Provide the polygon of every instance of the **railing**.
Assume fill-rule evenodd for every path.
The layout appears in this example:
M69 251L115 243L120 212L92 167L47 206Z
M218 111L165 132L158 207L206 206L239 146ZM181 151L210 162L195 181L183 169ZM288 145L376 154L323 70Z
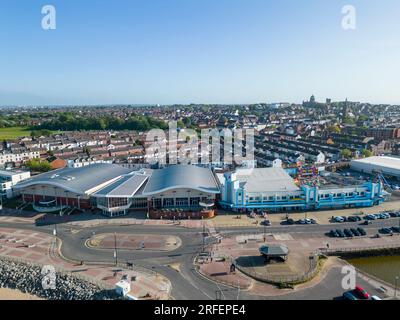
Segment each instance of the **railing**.
M358 253L362 252L375 251L389 249L400 249L400 244L394 244L392 245L371 246L367 247L349 248L325 248L320 250L322 254L323 253L327 255L336 255L342 253Z
M235 267L239 270L244 274L258 281L267 283L272 284L295 284L307 282L316 276L319 270L319 260L320 260L317 254L314 259L310 263L310 267L308 271L299 275L274 276L262 275L261 274L242 267L237 263L236 258L234 261Z

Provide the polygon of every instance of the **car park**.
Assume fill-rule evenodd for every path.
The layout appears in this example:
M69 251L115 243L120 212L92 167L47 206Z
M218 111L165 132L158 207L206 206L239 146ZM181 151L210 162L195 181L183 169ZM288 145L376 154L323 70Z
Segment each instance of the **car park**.
M365 230L366 229L364 229L360 227L358 228L357 229L361 236L366 236L367 234Z
M380 233L385 234L391 234L389 235L393 234L393 233L392 229L388 228L383 228L379 230Z
M355 290L354 291L355 295L361 298L361 299L365 299L366 300L370 299L370 295L365 289L360 286L356 286Z
M343 295L343 299L348 300L360 300L350 291L346 292Z
M353 233L348 229L344 229L343 231L346 236L349 237L353 237Z

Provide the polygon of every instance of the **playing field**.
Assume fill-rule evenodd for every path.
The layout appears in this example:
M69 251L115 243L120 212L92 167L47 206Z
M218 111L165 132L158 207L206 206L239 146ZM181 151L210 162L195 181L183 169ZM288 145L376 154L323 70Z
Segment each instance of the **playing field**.
M30 128L22 127L11 127L7 128L0 128L0 140L9 139L15 139L19 137L26 136L30 136L31 130L28 129Z

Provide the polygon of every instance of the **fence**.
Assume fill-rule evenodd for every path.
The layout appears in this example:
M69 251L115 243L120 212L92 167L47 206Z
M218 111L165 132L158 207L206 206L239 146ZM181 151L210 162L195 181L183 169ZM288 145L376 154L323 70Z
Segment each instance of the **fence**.
M327 248L321 249L320 253L323 253L327 255L338 255L346 253L359 253L366 252L383 250L394 249L399 249L400 251L400 245L398 244L394 244L392 245L371 246L367 247L349 248Z
M319 270L319 263L320 259L318 254L315 254L313 260L310 259L310 267L308 271L302 274L297 275L277 276L273 276L263 275L257 272L251 271L247 268L244 268L238 264L236 260L232 261L234 262L236 268L246 275L258 281L267 283L272 284L296 284L306 282L310 280L316 276Z

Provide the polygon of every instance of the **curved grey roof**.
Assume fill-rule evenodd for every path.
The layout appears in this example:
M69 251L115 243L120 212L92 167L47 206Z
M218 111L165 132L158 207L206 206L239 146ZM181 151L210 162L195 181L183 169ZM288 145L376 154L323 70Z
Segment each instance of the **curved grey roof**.
M204 192L211 193L219 193L219 189L217 183L211 170L207 168L203 168L193 165L174 165L158 170L154 170L143 192L143 195L151 195L167 191L173 189L193 189Z
M87 194L90 190L114 181L124 175L131 173L132 169L125 168L119 165L98 163L100 164L94 164L78 168L65 168L45 173L35 176L16 185L16 188L23 188L36 185L48 185L57 187L79 194Z

